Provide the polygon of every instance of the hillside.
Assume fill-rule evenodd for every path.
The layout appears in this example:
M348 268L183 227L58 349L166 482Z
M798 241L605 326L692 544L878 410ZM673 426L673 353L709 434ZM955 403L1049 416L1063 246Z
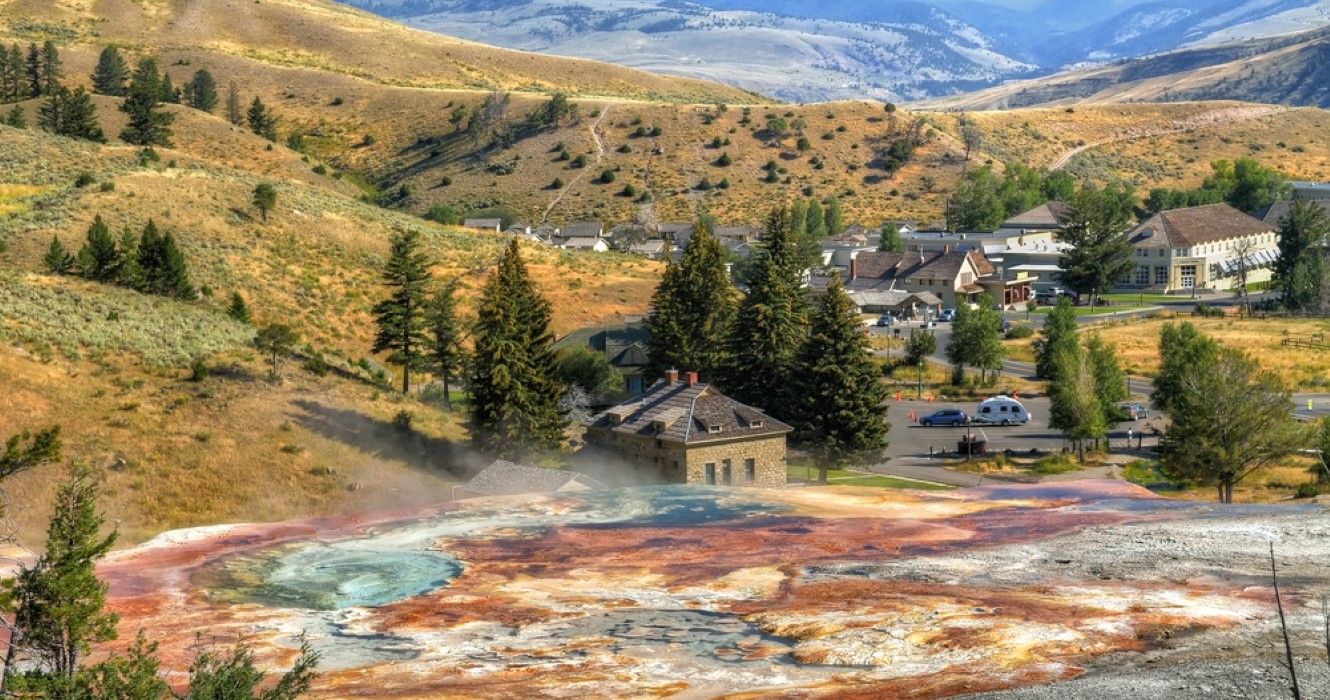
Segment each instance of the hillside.
M91 52L111 42L132 53L146 50L188 62L206 56L226 57L235 74L280 67L289 78L304 70L345 76L363 83L437 89L553 91L648 100L687 101L737 100L752 97L742 91L699 81L654 75L606 64L510 51L407 28L328 0L151 0L90 0L83 2L51 2L47 0L0 0L0 40L56 40L67 50Z
M1330 107L1330 29L1321 29L1294 35L1210 45L1029 80L1016 81L976 92L921 102L916 107L923 109L964 110L1006 109L1048 105L1224 100Z
M505 239L442 227L358 201L356 190L333 179L293 172L299 157L196 111L179 111L180 149L157 149L160 161L141 161L136 147L104 146L0 126L0 239L6 244L0 268L0 383L9 388L0 404L0 435L57 423L64 427L68 455L105 476L109 510L131 543L168 528L227 521L351 511L447 497L443 484L468 458L447 443L463 436L459 418L417 401L398 398L355 364L367 356L373 330L367 312L382 294L377 275L391 231L412 226L422 231L437 277L461 275L466 309ZM76 250L93 216L101 214L114 231L140 229L149 218L178 236L202 300L184 303L75 279L44 275L40 258L53 234ZM527 252L533 274L555 306L557 332L643 310L659 268L643 261L532 248ZM265 363L247 347L254 330L227 319L223 310L233 290L243 293L259 322L289 322L301 332L307 354L323 355L332 373L313 372L287 361L280 384L267 381ZM56 466L7 480L5 489L25 503L42 503L58 482ZM275 180L279 206L262 225L248 200L256 183ZM227 168L184 151L217 149L252 171ZM400 409L416 416L416 436L403 436L388 425ZM17 519L23 532L36 537L44 512L23 508ZM204 358L214 375L199 384L183 381L194 358ZM77 188L75 178L92 174L95 183Z

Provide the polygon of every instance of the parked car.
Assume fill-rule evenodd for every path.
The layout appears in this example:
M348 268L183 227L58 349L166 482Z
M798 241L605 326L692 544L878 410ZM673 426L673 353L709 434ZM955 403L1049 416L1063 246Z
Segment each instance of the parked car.
M1151 416L1148 407L1136 402L1128 402L1119 405L1119 409L1123 420L1127 420L1134 421L1147 419Z
M941 311L937 319L940 322L951 322L954 320L956 311L954 308L946 308Z
M893 325L895 318L890 314L883 314L876 319L875 325L879 327L887 327Z
M1070 297L1074 295L1059 287L1051 287L1042 289L1036 291L1035 299L1038 304L1045 305L1051 305L1056 303L1059 297L1065 296Z
M1006 426L1014 424L1026 424L1032 417L1029 412L1019 401L1004 395L999 396L987 399L980 403L977 411L973 418L976 423L995 424Z
M938 410L931 414L921 416L919 420L920 425L926 427L931 427L935 425L947 425L955 427L963 425L969 421L969 417L962 411L958 409L951 408Z

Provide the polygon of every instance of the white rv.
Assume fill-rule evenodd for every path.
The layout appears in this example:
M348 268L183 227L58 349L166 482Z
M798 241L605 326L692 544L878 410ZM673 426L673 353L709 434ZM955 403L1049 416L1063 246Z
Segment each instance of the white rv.
M973 415L972 420L977 423L1004 425L1024 424L1031 420L1031 416L1028 410L1018 401L1005 395L1001 395L981 401L977 410Z

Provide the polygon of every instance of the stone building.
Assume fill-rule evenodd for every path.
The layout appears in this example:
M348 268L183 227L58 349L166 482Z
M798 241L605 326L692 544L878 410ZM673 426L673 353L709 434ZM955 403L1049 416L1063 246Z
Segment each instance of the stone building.
M698 381L697 373L689 372L681 379L678 371L669 372L642 395L613 407L596 417L585 434L589 447L637 469L643 479L667 483L777 487L786 484L786 437L791 428L756 409L726 397L709 385Z

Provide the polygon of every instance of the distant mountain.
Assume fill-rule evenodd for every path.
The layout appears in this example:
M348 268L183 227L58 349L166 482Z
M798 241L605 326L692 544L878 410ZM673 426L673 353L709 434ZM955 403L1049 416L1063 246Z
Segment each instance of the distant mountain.
M1330 23L1330 0L1103 0L1095 3L1058 0L702 0L342 0L414 26L505 47L600 60L666 74L714 80L788 100L805 102L866 97L887 100L914 100L958 94L1024 78L1192 47L1217 45L1308 30Z
M977 92L920 102L920 108L960 110L984 110L1084 103L1163 102L1226 100L1307 106L1330 107L1330 27L1299 34L1192 48L1029 80L1017 81Z
M510 48L594 59L665 74L720 81L786 100L803 102L863 98L906 100L992 85L1009 78L1036 74L1037 66L1016 60L993 48L982 32L938 8L919 2L892 3L891 20L860 22L857 2L831 3L820 18L802 11L797 0L777 4L784 14L747 10L722 0L712 7L675 0L349 0L354 5L401 20L412 26Z

